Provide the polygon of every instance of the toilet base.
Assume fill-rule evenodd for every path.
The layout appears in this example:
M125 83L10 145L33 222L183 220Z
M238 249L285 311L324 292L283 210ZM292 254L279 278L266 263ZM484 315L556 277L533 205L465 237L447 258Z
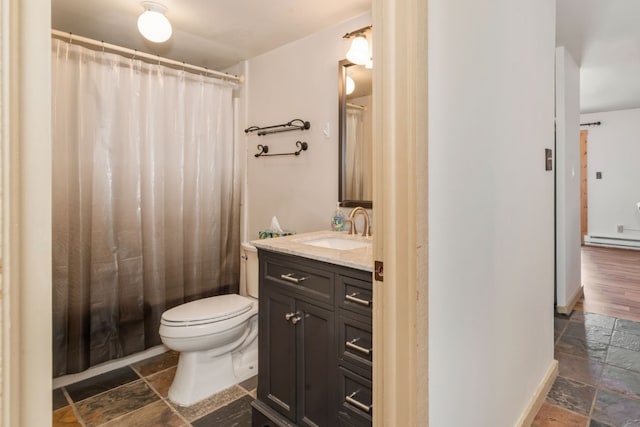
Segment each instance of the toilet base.
M258 373L258 341L256 337L247 345L235 351L216 356L211 356L215 351L180 352L176 374L168 393L168 398L174 403L180 406L190 406L207 398L216 393L250 378Z

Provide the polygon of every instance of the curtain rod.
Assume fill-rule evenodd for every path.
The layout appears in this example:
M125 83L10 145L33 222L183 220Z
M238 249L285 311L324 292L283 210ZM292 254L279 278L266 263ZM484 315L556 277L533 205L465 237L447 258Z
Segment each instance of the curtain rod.
M348 107L360 110L366 110L366 106L365 108L364 106L352 103L346 103L347 107Z
M88 38L76 35L72 33L51 29L52 36L62 40L74 41L112 51L119 53L131 55L133 57L143 58L154 62L155 63L160 63L183 69L198 74L206 74L221 79L236 82L241 84L244 78L235 75L213 70L158 56L119 46Z

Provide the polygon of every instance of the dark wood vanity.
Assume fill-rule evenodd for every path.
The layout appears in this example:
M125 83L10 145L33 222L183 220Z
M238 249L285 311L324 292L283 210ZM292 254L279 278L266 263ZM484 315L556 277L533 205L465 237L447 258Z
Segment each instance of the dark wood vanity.
M289 254L274 252L258 248L260 267L259 332L259 368L257 398L253 403L253 426L370 426L372 422L372 287L371 272Z

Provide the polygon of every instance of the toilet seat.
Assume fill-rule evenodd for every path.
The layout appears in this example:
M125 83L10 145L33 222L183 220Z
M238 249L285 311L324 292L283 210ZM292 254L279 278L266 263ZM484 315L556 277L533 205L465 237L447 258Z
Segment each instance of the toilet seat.
M189 302L175 307L164 312L161 318L161 323L169 326L178 327L202 325L218 322L238 316L251 310L254 301L236 294L230 294L206 298Z
M223 333L245 323L247 319L258 314L258 303L255 299L234 294L228 294L196 300L173 308L162 314L159 333L162 339L194 339L200 337Z

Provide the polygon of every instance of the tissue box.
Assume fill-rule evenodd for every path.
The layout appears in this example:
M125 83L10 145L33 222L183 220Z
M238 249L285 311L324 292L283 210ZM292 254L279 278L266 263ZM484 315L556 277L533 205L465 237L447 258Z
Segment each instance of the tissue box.
M273 230L261 230L257 233L259 234L259 239L275 238L276 237L291 235L295 234L295 232L289 231L283 231L281 232Z

